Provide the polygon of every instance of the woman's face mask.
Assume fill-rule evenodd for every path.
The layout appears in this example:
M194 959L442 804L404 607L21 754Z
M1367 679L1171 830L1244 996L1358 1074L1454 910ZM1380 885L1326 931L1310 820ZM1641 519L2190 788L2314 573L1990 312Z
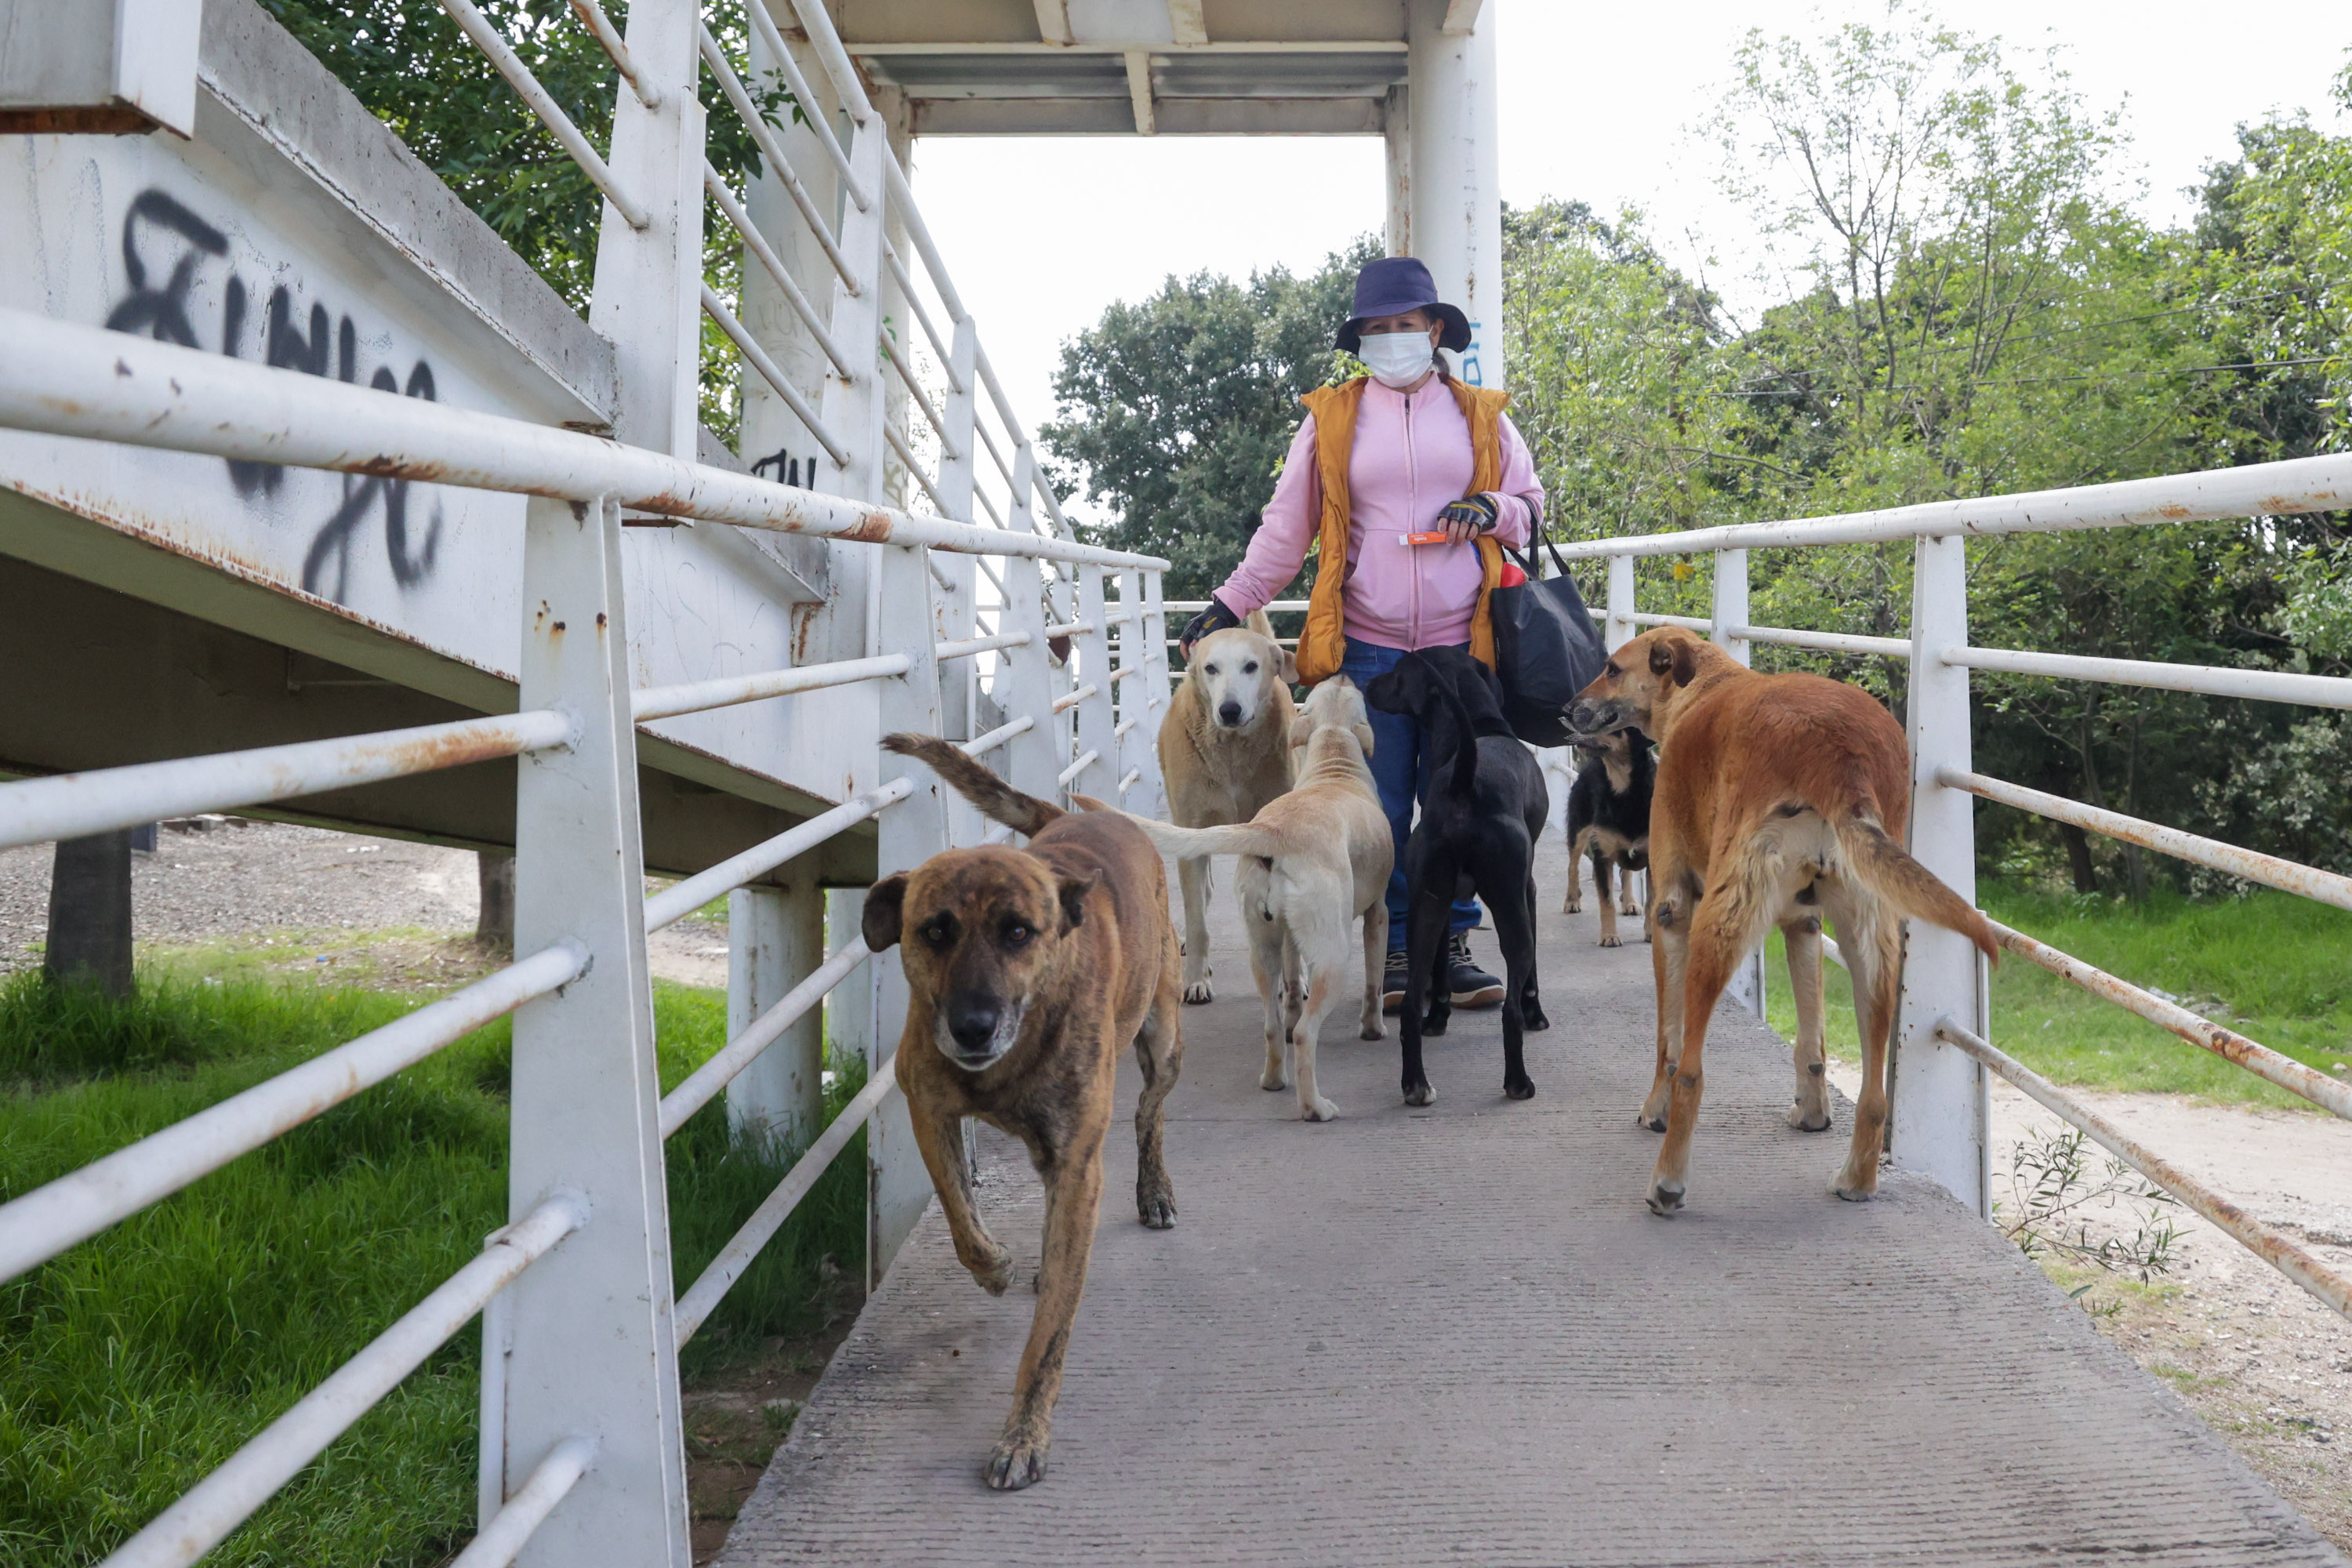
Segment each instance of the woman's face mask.
M1357 354L1378 381L1391 389L1402 390L1412 385L1433 368L1433 353L1430 338L1425 331L1412 331L1363 336Z

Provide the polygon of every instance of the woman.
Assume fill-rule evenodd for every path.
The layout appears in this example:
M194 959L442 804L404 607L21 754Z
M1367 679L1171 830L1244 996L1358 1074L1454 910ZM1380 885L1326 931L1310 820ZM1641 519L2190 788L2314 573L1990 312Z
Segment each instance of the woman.
M1356 279L1353 315L1337 335L1337 347L1359 356L1372 374L1302 397L1309 412L1290 447L1275 494L1239 567L1183 630L1182 645L1234 624L1273 599L1298 574L1311 543L1319 543L1321 562L1297 655L1301 679L1310 684L1339 672L1362 685L1393 667L1405 652L1440 646L1463 647L1493 663L1486 596L1501 576L1503 543L1524 548L1540 518L1543 492L1526 445L1502 410L1508 395L1468 387L1452 376L1438 351L1466 348L1470 327L1459 308L1440 302L1428 268L1412 257L1371 261ZM1374 711L1371 769L1395 838L1397 860L1387 896L1390 921L1385 1005L1393 1012L1404 993L1407 910L1403 853L1424 758L1415 719ZM1495 1006L1503 997L1502 983L1473 963L1466 934L1481 919L1475 900L1454 903L1448 985L1454 1006ZM1435 542L1408 542L1413 534L1442 534ZM1344 549L1344 571L1328 564Z

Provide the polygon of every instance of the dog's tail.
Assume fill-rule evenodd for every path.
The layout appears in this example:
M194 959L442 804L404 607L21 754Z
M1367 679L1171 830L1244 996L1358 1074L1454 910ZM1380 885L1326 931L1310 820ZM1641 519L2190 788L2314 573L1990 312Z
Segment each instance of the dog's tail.
M1183 858L1218 854L1246 855L1267 858L1286 853L1292 846L1276 828L1255 823L1192 828L1176 826L1117 808L1086 795L1073 795L1073 803L1084 811L1118 814L1134 824L1161 853Z
M887 734L881 742L885 750L923 761L986 816L1023 834L1033 837L1066 813L1051 804L1016 790L951 742L940 738L908 732Z
M1990 962L1998 963L2000 948L1986 919L1896 843L1874 817L1856 812L1829 820L1855 877L1904 916L1923 921L1968 937Z

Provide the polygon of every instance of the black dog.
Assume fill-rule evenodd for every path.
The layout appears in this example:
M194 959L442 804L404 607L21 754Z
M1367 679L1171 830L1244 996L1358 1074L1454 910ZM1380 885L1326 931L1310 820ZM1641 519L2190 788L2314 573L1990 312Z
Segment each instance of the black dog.
M1537 760L1503 719L1501 689L1493 673L1461 649L1436 648L1406 654L1394 668L1368 684L1363 695L1373 709L1414 716L1421 722L1424 749L1417 819L1407 842L1405 859L1409 902L1407 990L1400 1010L1404 1100L1424 1106L1435 1099L1423 1069L1422 1036L1444 1033L1452 1005L1444 974L1450 903L1474 890L1492 917L1507 972L1503 1010L1506 1095L1529 1099L1535 1091L1524 1064L1523 1031L1549 1027L1538 998L1532 851L1549 816L1549 795ZM1433 981L1424 1018L1423 990Z
M1647 739L1638 730L1629 729L1572 742L1587 764L1574 781L1568 799L1567 820L1570 858L1563 912L1580 912L1581 874L1578 862L1589 853L1598 891L1601 931L1599 946L1620 947L1616 914L1633 916L1641 912L1633 892L1633 875L1647 868L1649 824L1656 766ZM1612 867L1621 874L1621 900L1612 900Z

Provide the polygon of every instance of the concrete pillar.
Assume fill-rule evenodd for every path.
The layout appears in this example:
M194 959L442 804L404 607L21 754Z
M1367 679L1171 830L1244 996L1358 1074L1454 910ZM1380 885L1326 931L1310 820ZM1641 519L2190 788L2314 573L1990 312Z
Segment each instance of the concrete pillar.
M787 886L755 885L735 890L730 900L729 1036L733 1038L778 1002L824 958L824 894L813 879L787 867ZM728 1120L735 1131L761 1132L789 1151L803 1149L823 1127L823 1008L810 1009L725 1089Z
M868 1058L874 1035L874 965L869 963L833 990L824 1005L825 1060L836 1067L854 1058ZM833 889L824 893L825 947L828 952L837 951L847 942L863 942L862 918L864 896L863 889Z
M131 834L128 829L58 841L55 846L44 968L51 981L93 985L110 996L127 997L132 989L133 963L131 866Z
M1384 105L1383 135L1386 165L1384 236L1386 254L1392 256L1412 255L1412 188L1411 89L1400 83L1389 89Z
M1490 387L1504 386L1500 200L1497 164L1496 32L1497 4L1481 5L1473 32L1453 36L1443 31L1448 0L1408 0L1409 153L1406 181L1410 252L1428 264L1443 299L1464 309L1472 325L1472 343L1459 357L1458 373L1467 384ZM1396 141L1391 140L1391 185L1397 186Z

